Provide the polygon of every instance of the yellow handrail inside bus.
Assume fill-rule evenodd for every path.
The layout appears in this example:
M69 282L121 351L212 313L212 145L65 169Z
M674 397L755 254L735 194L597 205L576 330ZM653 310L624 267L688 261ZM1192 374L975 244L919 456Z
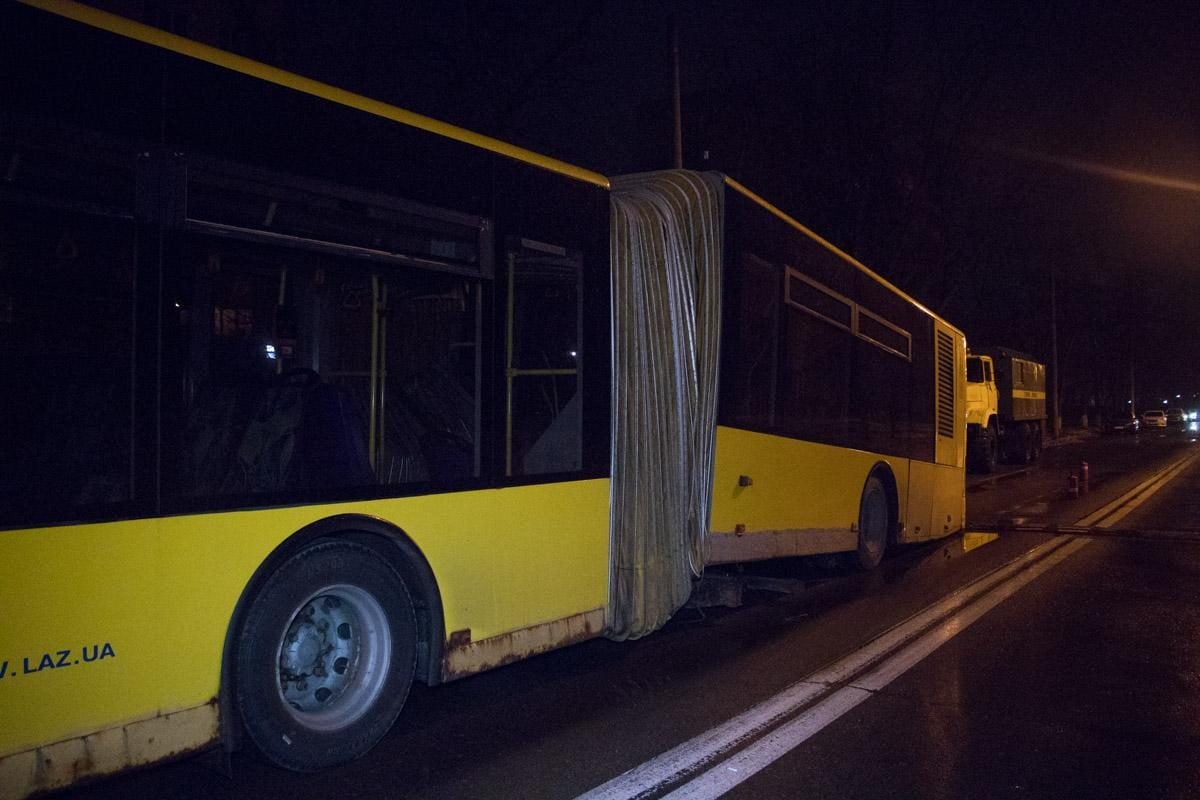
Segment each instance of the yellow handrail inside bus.
M173 34L126 18L69 0L17 0L22 3L68 19L278 85L337 104L467 144L608 190L610 181L604 175L480 134L377 100Z

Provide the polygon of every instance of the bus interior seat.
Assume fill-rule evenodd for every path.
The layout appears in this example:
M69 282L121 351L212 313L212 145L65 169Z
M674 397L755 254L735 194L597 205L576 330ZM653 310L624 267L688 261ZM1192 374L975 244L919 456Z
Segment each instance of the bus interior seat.
M343 387L325 382L312 370L291 370L266 384L256 381L207 386L199 392L190 416L185 451L184 479L190 495L199 496L275 491L320 486L362 486L376 482L367 459L365 417L357 400Z
M470 477L474 472L474 401L472 395L464 390L445 363L432 363L404 383L401 394L410 418L420 429L412 429L431 480L438 482Z

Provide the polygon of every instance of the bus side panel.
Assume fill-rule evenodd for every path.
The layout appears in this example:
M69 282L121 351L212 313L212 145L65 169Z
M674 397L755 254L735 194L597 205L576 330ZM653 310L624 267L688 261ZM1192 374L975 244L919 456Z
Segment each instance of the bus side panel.
M589 480L430 496L365 504L358 509L394 521L410 535L430 563L442 594L446 635L469 628L473 642L603 607L607 604L609 557L609 479Z
M911 477L909 484L909 507L912 511L902 537L906 543L942 537L961 529L964 523L964 491L960 468L914 461L910 465Z
M607 599L608 561L608 480L593 480L327 506L240 512L6 532L0 539L0 561L8 567L0 590L0 612L6 620L0 640L0 765L5 755L210 703L217 696L223 643L234 606L257 567L289 534L322 518L342 513L369 514L392 522L409 534L428 560L440 588L447 633L468 630L475 641L605 607Z
M849 533L857 523L862 489L872 468L881 462L889 464L897 483L900 520L907 520L908 460L900 458L721 426L717 426L716 461L711 529L718 533L732 533L744 526L743 532L791 530L839 530ZM741 486L741 476L749 477L751 485Z
M966 498L964 469L961 465L952 467L936 465L937 475L935 482L935 492L933 528L939 536L963 530L966 524Z
M910 507L926 509L929 517L919 530L914 525L907 528L903 538L907 542L944 536L962 529L965 523L966 393L966 344L964 334L935 319L935 362L933 379L937 421L936 444L936 463L913 461L910 489Z
M247 545L168 571L168 552L158 519L131 522L5 532L0 540L0 558L6 566L6 578L0 586L0 611L6 622L0 634L0 702L0 754L11 754L38 744L54 743L110 727L114 721L131 722L210 702L215 696L224 623L229 619L203 607L214 601L227 610L256 563ZM196 683L195 645L201 641L209 679ZM207 540L217 544L226 538L219 531Z

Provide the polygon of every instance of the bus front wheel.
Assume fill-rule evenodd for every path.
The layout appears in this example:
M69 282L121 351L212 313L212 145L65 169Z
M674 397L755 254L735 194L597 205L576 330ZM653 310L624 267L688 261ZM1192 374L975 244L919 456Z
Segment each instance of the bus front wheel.
M330 539L309 545L282 564L257 593L247 611L238 641L235 676L237 705L248 736L267 760L284 768L307 772L350 761L366 753L390 728L404 704L415 673L417 628L412 600L400 574L370 549L350 541Z
M879 477L872 475L866 482L861 496L858 529L857 561L860 568L867 570L874 569L881 561L887 546L890 522L889 506L886 486Z

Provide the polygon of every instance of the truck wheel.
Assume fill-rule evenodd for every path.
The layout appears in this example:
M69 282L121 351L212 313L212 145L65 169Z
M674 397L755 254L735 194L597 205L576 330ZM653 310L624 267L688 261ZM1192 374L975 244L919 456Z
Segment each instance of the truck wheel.
M997 461L997 438L991 425L981 428L972 443L971 459L973 472L984 474L989 474L994 471Z
M879 478L873 475L865 483L860 502L860 511L858 523L858 537L857 556L858 566L864 570L874 569L881 561L887 546L890 520L886 487Z
M1026 465L1031 463L1034 459L1034 448L1032 432L1029 425L1023 423L1019 429L1018 440L1019 452L1018 450L1019 463Z
M1030 464L1030 433L1023 423L1020 425L1009 426L1013 433L1009 435L1010 446L1008 450L1009 456L1007 461L1017 464Z
M252 600L239 634L235 665L236 703L249 738L268 761L288 769L307 772L350 761L364 754L389 730L404 704L415 673L416 625L413 604L403 580L393 567L365 546L342 540L326 540L307 546L281 565Z

